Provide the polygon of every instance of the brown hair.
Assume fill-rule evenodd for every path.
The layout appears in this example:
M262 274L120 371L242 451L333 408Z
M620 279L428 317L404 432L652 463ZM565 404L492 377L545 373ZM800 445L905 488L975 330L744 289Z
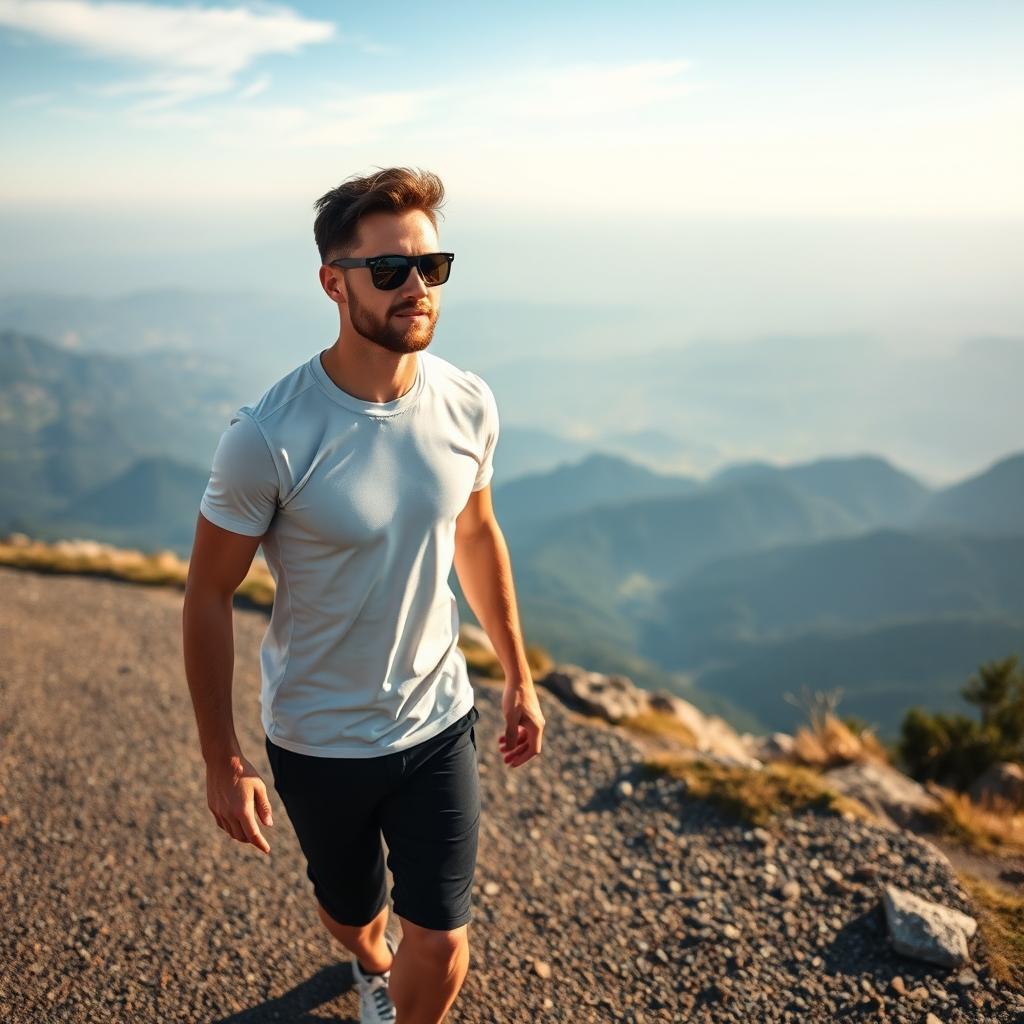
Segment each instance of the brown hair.
M318 211L314 224L314 238L323 263L348 255L359 245L359 221L365 214L380 211L399 213L415 209L423 210L437 230L436 214L444 199L444 187L440 178L431 172L419 171L404 167L380 168L376 173L361 177L351 177L322 196L314 203Z

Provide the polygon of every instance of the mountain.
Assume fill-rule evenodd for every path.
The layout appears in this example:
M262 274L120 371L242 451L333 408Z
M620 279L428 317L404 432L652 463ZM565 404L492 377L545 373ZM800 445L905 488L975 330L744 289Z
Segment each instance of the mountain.
M110 481L86 493L71 503L65 511L66 519L112 529L120 529L134 532L139 538L163 547L191 546L199 503L208 481L208 471L161 456L139 460L129 470Z
M593 445L564 437L553 431L538 427L510 425L502 422L498 441L494 456L494 491L515 479L532 474L547 474L557 467L579 460L587 456L593 449Z
M933 495L920 516L921 525L952 527L990 534L1018 535L1024 533L1024 453L1004 458L982 472L958 484L946 488Z
M72 498L63 505L28 517L22 509L13 510L7 529L45 540L80 537L142 550L169 549L186 559L191 548L200 500L208 479L208 472L163 456L139 460L115 478Z
M709 660L730 659L737 645L819 630L834 632L853 631L910 618L925 621L956 615L1024 621L1024 537L993 538L884 529L853 537L837 538L717 559L702 565L660 593L657 612L652 612L640 635L639 648L669 669L692 669Z
M690 478L660 474L634 462L614 455L594 452L577 462L561 464L546 472L534 472L503 485L495 491L496 508L500 509L502 521L513 532L524 532L527 526L544 521L573 516L595 506L624 505L648 498L689 494L699 488L700 482Z
M889 461L877 456L818 459L808 463L779 467L757 462L732 465L713 475L708 482L713 485L753 479L778 477L790 481L807 493L834 501L859 519L865 528L887 525L902 526L916 522L931 496L930 489L908 474L893 467Z
M536 530L529 545L518 553L522 589L529 593L545 593L610 608L631 597L631 591L669 583L710 560L725 555L858 532L857 520L832 501L809 495L782 479L758 479L684 494L638 499L621 505L608 502L556 518Z
M208 378L203 386L196 385L197 367L180 368L169 356L126 358L96 354L83 355L61 349L43 339L11 331L0 331L0 528L15 521L57 515L72 500L118 476L144 457L163 456L200 466L210 458L227 417L222 386Z
M562 657L629 674L622 652L633 652L652 679L660 670L693 686L686 698L699 704L696 692L726 700L765 727L790 728L798 713L781 696L795 686L792 665L809 685L835 679L832 647L840 647L849 667L858 659L845 653L861 644L880 658L847 673L851 706L892 733L909 700L937 685L947 703L956 701L963 672L936 674L934 662L914 647L939 622L949 633L940 649L962 652L951 664L967 665L985 649L978 637L1014 643L1024 622L1024 536L985 535L991 517L963 518L978 529L868 527L873 519L908 519L928 491L877 459L833 460L791 474L764 467L739 467L687 495L652 498L609 502L541 520L545 494L572 506L574 466L515 482L519 501L495 503L511 544L525 632ZM841 480L844 467L865 486L865 494ZM772 659L780 651L773 675L760 671L758 658ZM634 470L629 475L634 487L645 478ZM758 687L759 700L751 701L748 686ZM892 688L884 673L895 672ZM988 655L1004 655L998 645Z

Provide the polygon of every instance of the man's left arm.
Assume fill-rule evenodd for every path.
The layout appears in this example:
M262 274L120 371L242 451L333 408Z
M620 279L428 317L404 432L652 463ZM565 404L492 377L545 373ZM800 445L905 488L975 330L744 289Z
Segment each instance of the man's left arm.
M506 542L495 516L489 484L472 493L465 507L456 520L454 567L467 602L492 644L505 672L503 702L506 730L499 742L506 763L513 767L523 764L541 751L543 730L545 723L526 656L516 600L510 558Z

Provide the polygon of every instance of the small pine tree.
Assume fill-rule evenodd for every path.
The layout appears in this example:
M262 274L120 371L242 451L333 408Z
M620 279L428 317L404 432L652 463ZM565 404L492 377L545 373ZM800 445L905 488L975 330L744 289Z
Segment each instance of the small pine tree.
M981 729L989 735L995 760L1024 760L1024 673L1017 666L1017 656L1011 656L1001 661L982 665L977 676L969 681L962 692L965 699L980 709Z
M929 779L964 791L990 764L1007 760L1024 761L1024 674L1018 666L1018 656L1012 655L1003 660L984 664L961 691L962 697L979 709L980 721L961 714L930 713L919 707L911 708L905 716L898 745L899 755L911 776L921 781Z

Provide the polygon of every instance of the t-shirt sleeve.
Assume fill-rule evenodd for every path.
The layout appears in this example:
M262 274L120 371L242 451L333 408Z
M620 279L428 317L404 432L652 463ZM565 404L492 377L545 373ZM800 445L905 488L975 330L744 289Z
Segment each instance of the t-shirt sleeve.
M260 536L266 532L276 511L279 492L279 479L274 459L266 439L253 418L240 409L234 414L219 441L213 458L211 475L200 504L200 512L211 522L227 530L250 536Z
M483 488L491 481L493 474L493 456L499 434L499 418L497 404L492 391L485 381L478 377L482 386L485 407L484 426L484 435L482 441L483 453L472 490L477 491Z

